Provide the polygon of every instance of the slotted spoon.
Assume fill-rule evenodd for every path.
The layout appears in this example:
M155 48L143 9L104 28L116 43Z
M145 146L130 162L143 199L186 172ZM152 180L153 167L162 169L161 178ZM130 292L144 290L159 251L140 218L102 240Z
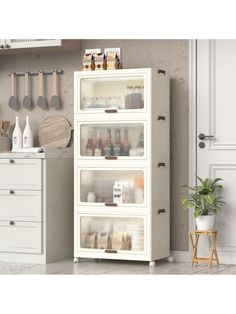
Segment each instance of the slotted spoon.
M61 109L61 105L59 95L58 97L57 78L57 71L55 70L54 69L52 79L53 91L53 95L51 97L51 107L52 107L58 110L59 109Z
M11 75L11 96L9 100L9 107L14 110L17 111L20 107L19 101L18 100L16 96L16 81L15 72L12 72Z
M25 95L23 99L23 105L26 109L31 110L33 106L32 101L31 99L29 89L30 91L29 80L29 73L27 72L25 72Z
M39 71L38 78L39 82L38 80L39 86L39 96L37 100L37 106L44 110L47 109L47 104L46 100L44 96L44 92L43 71Z

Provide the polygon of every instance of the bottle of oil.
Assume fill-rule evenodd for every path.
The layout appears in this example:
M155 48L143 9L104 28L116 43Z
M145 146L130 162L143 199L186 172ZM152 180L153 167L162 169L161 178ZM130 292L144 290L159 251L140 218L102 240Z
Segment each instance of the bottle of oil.
M131 147L131 145L129 141L128 135L128 131L126 128L124 131L124 138L121 146L122 156L129 156L129 151Z
M93 156L94 154L94 146L92 134L92 133L91 129L89 132L88 130L88 138L86 146L86 156Z
M112 143L111 134L111 129L109 128L108 127L107 131L104 147L104 155L107 156L112 156L113 150L112 145L113 147Z
M94 150L94 156L102 156L103 153L102 140L100 136L100 133L98 129L97 134Z
M113 155L116 156L121 156L121 140L120 129L116 129L115 134L115 142L113 148Z

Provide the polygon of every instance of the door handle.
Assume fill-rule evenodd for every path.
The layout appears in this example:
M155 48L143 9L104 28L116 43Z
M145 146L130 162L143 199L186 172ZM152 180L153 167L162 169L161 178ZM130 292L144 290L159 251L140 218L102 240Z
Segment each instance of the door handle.
M214 139L214 135L206 135L202 133L198 135L198 138L201 140L213 140Z

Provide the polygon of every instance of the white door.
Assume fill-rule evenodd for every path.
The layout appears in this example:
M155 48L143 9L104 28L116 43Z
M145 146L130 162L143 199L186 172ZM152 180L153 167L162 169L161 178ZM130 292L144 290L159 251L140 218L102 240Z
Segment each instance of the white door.
M197 174L201 177L221 177L224 188L222 193L227 204L217 218L218 239L217 244L220 262L225 263L236 263L236 40L199 40L197 43L197 137ZM204 140L199 139L200 133L206 136Z

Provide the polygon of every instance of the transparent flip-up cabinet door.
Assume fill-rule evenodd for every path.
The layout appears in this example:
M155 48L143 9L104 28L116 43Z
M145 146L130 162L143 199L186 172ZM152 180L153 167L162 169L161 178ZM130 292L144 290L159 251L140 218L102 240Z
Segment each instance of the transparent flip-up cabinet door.
M77 240L77 249L80 250L95 252L100 251L106 253L122 253L127 254L132 253L143 254L146 250L146 221L145 217L119 217L97 216L77 215L77 221L79 233Z
M78 112L82 113L115 112L146 112L146 83L146 73L128 73L122 74L118 70L115 75L110 75L106 73L100 76L98 75L94 75L80 78L78 83L79 90L78 101L79 105Z
M103 168L99 169L93 168L89 168L85 169L77 168L77 175L78 179L77 188L77 206L84 205L92 207L93 206L104 206L113 208L118 206L125 207L144 207L146 204L146 170L141 168L134 169L126 168L113 168L107 169Z
M146 122L127 122L115 122L109 123L105 122L93 123L84 123L78 122L77 125L78 138L77 147L77 159L142 159L146 159L147 152L146 133Z

